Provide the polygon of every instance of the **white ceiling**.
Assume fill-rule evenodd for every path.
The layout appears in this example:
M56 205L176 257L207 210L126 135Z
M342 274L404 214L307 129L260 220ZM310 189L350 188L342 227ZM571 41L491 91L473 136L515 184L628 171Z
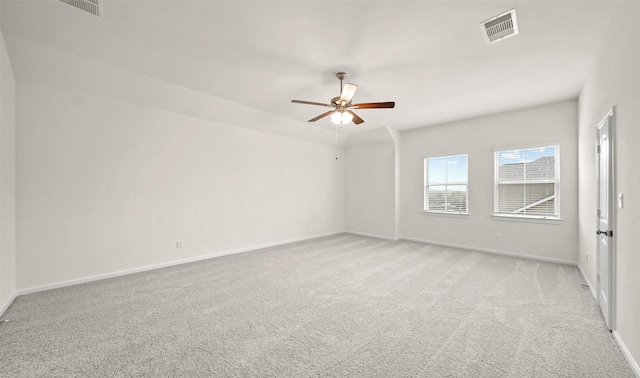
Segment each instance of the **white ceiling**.
M396 101L396 109L371 109L356 111L366 122L358 126L351 124L340 130L344 135L386 126L401 131L576 98L617 1L376 1L104 1L101 19L57 1L1 1L2 27L17 80L86 93L235 125L263 130L326 144L334 143L333 126L327 118L310 125L305 121L324 112L326 108L290 103L292 99L327 102L339 93L338 71L346 71L348 81L359 86L353 102ZM495 44L485 45L478 23L516 7L521 34Z

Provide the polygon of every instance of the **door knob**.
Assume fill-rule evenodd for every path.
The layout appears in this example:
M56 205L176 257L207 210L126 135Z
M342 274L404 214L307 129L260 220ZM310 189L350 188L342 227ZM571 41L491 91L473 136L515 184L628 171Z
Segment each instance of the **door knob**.
M613 235L613 231L611 230L604 230L606 231L597 230L596 233L598 235L602 235L600 234L610 237L614 236Z

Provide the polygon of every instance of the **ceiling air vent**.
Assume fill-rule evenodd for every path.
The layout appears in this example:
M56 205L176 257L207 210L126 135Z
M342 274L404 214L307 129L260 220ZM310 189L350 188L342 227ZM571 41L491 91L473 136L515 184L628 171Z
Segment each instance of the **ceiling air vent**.
M515 35L519 33L516 14L516 10L512 8L512 10L494 17L481 23L480 25L485 42L488 44L500 41L504 39Z
M89 13L97 16L102 17L101 0L58 0L67 4Z

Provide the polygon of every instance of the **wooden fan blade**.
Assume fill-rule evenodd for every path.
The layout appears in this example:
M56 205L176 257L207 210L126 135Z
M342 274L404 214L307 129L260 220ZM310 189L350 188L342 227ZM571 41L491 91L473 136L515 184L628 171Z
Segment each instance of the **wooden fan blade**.
M341 103L343 100L345 104L346 104L350 103L353 96L358 88L358 86L354 84L352 84L346 83L348 84L344 84L340 98Z
M364 122L365 121L352 111L351 110L347 110L347 112L351 114L353 117L352 122L354 122L356 124L360 124Z
M395 106L395 102L378 102L376 103L370 103L352 104L354 105L349 108L361 109L378 108L394 108Z
M314 122L329 115L333 113L334 112L333 110L324 113L316 117L309 120L308 122Z
M330 104L327 104L315 102L306 101L298 100L293 100L290 102L295 103L313 105L323 106L327 107L331 107L333 108L334 106Z

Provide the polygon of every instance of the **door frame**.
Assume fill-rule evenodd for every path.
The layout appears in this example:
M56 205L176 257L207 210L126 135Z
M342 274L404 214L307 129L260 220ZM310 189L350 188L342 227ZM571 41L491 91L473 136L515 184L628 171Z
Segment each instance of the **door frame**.
M599 132L600 128L605 122L609 122L608 142L609 162L608 166L609 172L609 180L608 187L609 191L608 206L609 210L608 219L608 226L609 230L615 230L616 226L616 217L617 211L615 177L615 145L614 141L615 131L615 105L607 113L596 125L596 148L599 148L600 139ZM608 242L610 260L607 264L609 268L607 277L610 290L608 305L610 306L609 321L608 327L612 330L615 330L616 286L615 281L616 263L616 246L617 232L614 231ZM600 286L600 275L601 271L600 262L600 235L596 235L595 241L596 243L596 300L599 308L600 306L601 293ZM599 165L600 155L596 150L596 207L598 207L599 199ZM600 225L599 212L596 215L596 230L599 230Z

